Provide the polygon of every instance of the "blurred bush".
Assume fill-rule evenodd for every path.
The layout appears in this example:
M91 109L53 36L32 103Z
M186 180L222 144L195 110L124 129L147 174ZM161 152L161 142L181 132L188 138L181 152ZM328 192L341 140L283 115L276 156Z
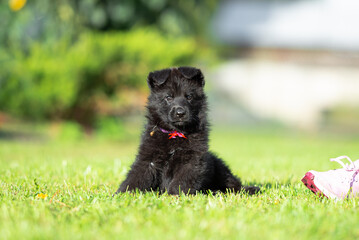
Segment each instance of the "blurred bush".
M72 122L63 122L57 126L59 128L58 133L56 137L57 140L70 141L79 141L83 139L84 137L84 133L82 127L78 123Z
M71 120L91 128L95 126L104 129L105 136L108 128L102 127L106 121L112 127L113 122L100 119L109 119L113 116L120 116L142 108L145 103L147 94L146 77L149 71L166 67L193 64L211 55L206 47L206 26L210 16L218 0L201 1L169 0L125 0L121 1L109 0L70 0L56 1L38 0L34 1L12 0L0 2L0 13L2 17L0 23L0 87L0 110L14 116L32 120Z
M126 127L122 122L121 120L117 118L103 117L96 122L96 127L95 125L96 130L95 135L97 139L102 139L121 140L126 140L130 134L128 132Z
M8 1L0 1L0 42L4 47L15 46L24 50L34 41L39 41L43 43L50 43L56 41L64 36L72 38L76 38L79 32L87 31L89 29L99 31L119 30L126 31L145 26L154 26L162 32L173 35L190 35L199 38L206 39L207 35L208 25L211 15L217 6L218 0L205 0L207 1L195 0L190 1L184 0L123 0L119 1L113 0L63 0L59 1L37 0L30 1L18 0L11 0L8 5ZM12 5L17 5L27 3L21 9Z
M72 119L89 126L93 124L97 114L116 114L110 111L119 111L134 108L133 104L140 106L144 104L147 89L146 84L146 77L149 71L170 66L184 65L192 63L199 55L200 51L196 43L192 38L184 37L166 37L155 29L148 28L124 32L108 32L104 33L92 32L86 32L80 35L77 41L73 43L65 38L51 45L45 45L38 43L33 43L27 52L19 51L13 51L14 57L7 55L8 61L4 61L4 66L0 68L0 109L17 116L33 119Z

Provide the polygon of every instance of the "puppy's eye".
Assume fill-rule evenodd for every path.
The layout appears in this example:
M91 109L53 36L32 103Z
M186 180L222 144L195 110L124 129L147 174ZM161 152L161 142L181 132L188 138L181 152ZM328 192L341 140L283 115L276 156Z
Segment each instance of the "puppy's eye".
M164 98L168 101L172 101L173 99L174 98L170 95L168 95Z
M189 94L187 95L186 96L187 101L188 100L192 100L193 99L193 95Z

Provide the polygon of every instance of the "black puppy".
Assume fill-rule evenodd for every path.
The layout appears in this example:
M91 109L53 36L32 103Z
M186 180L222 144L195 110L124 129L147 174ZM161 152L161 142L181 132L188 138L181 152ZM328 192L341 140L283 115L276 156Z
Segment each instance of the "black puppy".
M244 190L251 194L256 193L259 189L255 187L243 187L239 179L235 177L221 159L208 151L208 130L206 97L203 90L205 84L203 75L199 69L191 67L180 67L156 71L150 73L147 80L151 91L147 106L148 110L147 117L148 121L145 128L137 157L124 181L120 186L116 193L136 190L145 191L157 190L171 194L177 194L181 192L193 194L199 191L206 193L209 189L213 192L219 191L224 192L228 191L237 192Z

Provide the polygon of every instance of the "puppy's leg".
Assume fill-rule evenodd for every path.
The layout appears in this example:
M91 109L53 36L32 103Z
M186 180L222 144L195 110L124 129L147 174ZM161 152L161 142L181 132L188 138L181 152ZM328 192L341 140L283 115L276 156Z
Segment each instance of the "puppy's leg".
M241 183L240 179L234 176L229 169L230 168L227 168L227 172L225 175L225 181L226 189L232 191L236 193L238 193L241 191L243 191L251 195L258 193L260 190L260 188L253 186L243 186Z
M249 194L249 195L253 195L258 193L260 192L260 188L259 187L251 186L244 186L243 188L245 192Z
M211 183L211 189L218 190L222 192L228 192L226 191L236 192L240 192L242 189L242 185L240 179L236 178L231 172L230 170L222 160L215 155L211 153L210 153L206 155L207 160L210 164L211 168L213 168L213 176L207 176L212 180Z
M251 195L258 193L260 190L260 188L253 186L243 186L241 183L240 179L236 177L230 172L229 167L228 169L227 167L228 171L225 178L226 189L232 191L236 193L238 193L241 191L243 191Z
M235 193L237 193L241 191L242 189L242 185L240 179L236 178L238 177L233 176L229 169L226 175L225 176L225 186L226 190L224 191L229 191Z
M115 194L122 192L139 190L142 191L146 191L155 190L158 186L158 181L157 172L155 168L149 163L146 161L135 161L130 170L126 178L122 183L118 189Z
M187 164L183 166L178 170L177 170L172 180L169 185L167 190L168 194L174 195L178 195L181 191L182 192L186 194L195 194L198 189L199 191L200 181L199 174L196 170L198 169L191 164Z
M243 186L240 180L240 179L233 175L231 171L225 164L221 159L212 154L209 155L209 156L215 168L215 178L217 182L218 180L218 184L220 191L225 192L230 191L236 193L240 193L238 192L244 191L251 195L256 193L260 190L258 187L250 186Z

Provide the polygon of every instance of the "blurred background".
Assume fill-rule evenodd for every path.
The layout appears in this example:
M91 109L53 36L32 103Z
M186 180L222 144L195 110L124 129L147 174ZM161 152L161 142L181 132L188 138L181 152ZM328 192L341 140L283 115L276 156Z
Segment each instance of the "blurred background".
M355 0L223 0L192 1L178 0L57 0L53 1L41 0L2 0L0 6L0 139L30 138L37 133L46 133L46 137L64 139L79 139L87 137L121 140L133 135L137 137L142 128L148 91L146 82L147 72L172 66L195 66L202 69L207 79L206 90L209 96L210 108L210 119L215 126L232 126L251 129L262 128L276 129L280 128L313 133L325 133L329 132L353 135L359 134L359 27L359 2Z

